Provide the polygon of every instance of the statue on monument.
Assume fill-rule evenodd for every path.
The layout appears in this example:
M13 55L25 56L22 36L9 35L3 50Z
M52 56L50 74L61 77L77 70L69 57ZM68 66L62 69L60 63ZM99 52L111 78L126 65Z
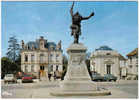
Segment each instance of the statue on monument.
M71 34L72 35L74 36L74 43L78 43L79 37L80 34L81 36L81 22L82 20L86 20L92 17L93 15L94 17L94 12L93 12L87 17L83 17L78 13L80 12L76 12L74 15L73 12L74 1L70 10L70 12L72 19L72 23L71 27L70 27L72 31Z

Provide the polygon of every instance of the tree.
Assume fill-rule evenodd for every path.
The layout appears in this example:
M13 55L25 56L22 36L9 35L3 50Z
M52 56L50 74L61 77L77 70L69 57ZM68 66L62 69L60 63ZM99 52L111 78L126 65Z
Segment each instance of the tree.
M17 64L17 70L21 71L21 55L19 54L16 60L15 59L15 63Z
M7 55L8 58L15 62L19 54L20 47L18 43L17 44L17 40L15 36L11 36L13 37L10 37L8 42L9 44Z
M14 74L18 72L19 70L20 72L20 69L17 64L10 59L6 57L2 57L1 60L1 73L2 71L1 78L2 78L6 75L4 74L9 74L10 73Z

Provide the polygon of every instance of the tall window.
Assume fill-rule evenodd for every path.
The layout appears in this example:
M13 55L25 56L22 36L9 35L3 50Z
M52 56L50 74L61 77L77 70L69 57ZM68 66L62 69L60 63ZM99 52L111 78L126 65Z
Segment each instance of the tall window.
M136 63L138 66L138 57L136 55Z
M40 63L44 63L44 55L42 54L40 54Z
M56 67L56 71L58 71L58 66L59 68L58 64Z
M28 72L27 65L25 65L25 72Z
M44 66L40 66L40 70L44 70Z
M34 72L34 65L32 65L31 68L31 72Z
M35 59L33 58L35 58L34 55L31 55L31 62L34 62Z
M51 71L53 71L53 65L51 65Z
M59 55L57 53L56 55L56 62L58 62L58 59Z
M107 65L107 74L111 74L111 65Z
M53 55L51 53L50 56L50 62L52 62Z
M130 64L132 64L132 58L130 56L129 61L130 59Z
M28 55L25 55L25 62L29 61L28 60Z

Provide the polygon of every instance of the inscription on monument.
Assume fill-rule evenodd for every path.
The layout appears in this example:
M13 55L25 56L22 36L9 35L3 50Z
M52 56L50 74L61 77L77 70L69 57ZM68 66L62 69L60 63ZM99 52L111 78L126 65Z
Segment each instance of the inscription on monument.
M84 55L82 54L75 54L75 55L71 57L71 63L75 65L80 65L84 60Z

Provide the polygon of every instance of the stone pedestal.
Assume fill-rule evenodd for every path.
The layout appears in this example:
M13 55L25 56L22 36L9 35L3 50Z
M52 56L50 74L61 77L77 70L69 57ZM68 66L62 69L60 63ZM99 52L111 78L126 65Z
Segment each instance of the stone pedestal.
M64 81L63 81L58 85L60 85L60 89L59 87L58 91L54 91L54 92L50 94L55 95L64 96L73 95L98 95L98 93L102 95L103 94L110 94L110 92L105 90L105 92L103 89L103 93L97 86L96 83L92 82L88 72L86 64L85 65L86 52L87 48L82 44L80 43L78 44L71 44L69 48L68 47L67 52L69 55L68 67L66 75L64 79Z

